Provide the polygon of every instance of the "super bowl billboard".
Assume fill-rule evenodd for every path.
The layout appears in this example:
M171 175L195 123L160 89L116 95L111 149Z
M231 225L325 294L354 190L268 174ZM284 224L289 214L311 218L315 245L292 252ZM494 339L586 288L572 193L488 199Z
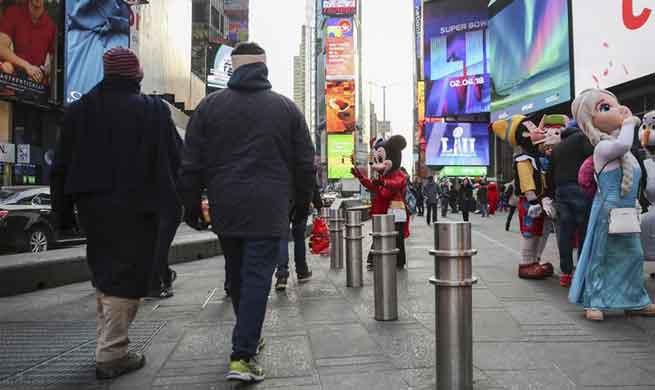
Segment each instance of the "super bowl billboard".
M423 18L425 64L424 68L426 83L426 115L432 117L487 112L491 103L488 70L488 38L487 33L488 13L486 0L460 0L452 2L432 2L424 3Z
M323 15L352 15L356 13L357 9L357 0L323 0Z
M433 166L485 166L489 165L489 136L488 125L485 123L427 123L425 126L425 139L427 140L426 155L426 164Z

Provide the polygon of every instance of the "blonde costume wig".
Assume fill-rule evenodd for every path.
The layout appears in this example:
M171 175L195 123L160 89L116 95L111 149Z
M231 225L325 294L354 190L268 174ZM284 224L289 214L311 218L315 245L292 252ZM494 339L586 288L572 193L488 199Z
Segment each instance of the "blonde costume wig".
M606 90L598 89L589 89L580 93L578 97L572 102L572 113L579 126L588 138L594 147L601 141L606 140L615 140L616 136L604 133L597 129L593 123L593 116L596 109L596 105L603 94L616 98L614 94ZM631 152L627 151L621 158L622 177L621 188L621 197L627 195L631 190L633 183L633 160L630 158Z

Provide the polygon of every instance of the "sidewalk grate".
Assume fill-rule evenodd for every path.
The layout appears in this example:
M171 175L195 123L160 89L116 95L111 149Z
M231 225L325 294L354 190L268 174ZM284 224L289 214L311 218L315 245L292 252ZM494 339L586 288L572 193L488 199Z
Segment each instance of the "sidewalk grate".
M107 385L95 379L95 321L61 321L59 322L0 322L0 388L5 387L27 389L47 389L64 385L97 389L104 389ZM159 321L138 321L133 324L130 330L131 350L142 350L146 348L154 337L166 323Z

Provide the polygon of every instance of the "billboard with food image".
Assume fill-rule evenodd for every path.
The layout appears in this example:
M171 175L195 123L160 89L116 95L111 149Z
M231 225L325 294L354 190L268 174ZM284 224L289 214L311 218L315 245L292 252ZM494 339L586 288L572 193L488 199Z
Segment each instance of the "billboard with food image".
M327 116L326 123L328 133L338 133L351 132L355 130L356 118L355 103L356 105L355 84L354 80L344 80L342 81L328 81L326 84L326 112Z

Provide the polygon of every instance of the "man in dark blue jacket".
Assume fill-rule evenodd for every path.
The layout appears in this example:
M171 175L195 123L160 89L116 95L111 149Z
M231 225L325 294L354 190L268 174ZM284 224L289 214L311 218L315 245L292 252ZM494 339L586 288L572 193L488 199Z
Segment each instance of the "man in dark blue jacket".
M264 372L254 359L262 343L260 339L270 289L279 251L280 240L289 236L289 218L294 219L294 209L305 209L309 203L313 187L313 173L314 151L304 117L294 102L270 90L265 51L255 43L241 43L232 52L233 74L228 84L229 88L214 93L206 97L196 109L187 129L181 181L184 193L186 210L185 221L192 226L198 226L200 218L200 191L207 187L214 232L219 236L226 260L232 301L237 320L233 334L233 346L227 378L242 381L259 381L264 379Z

